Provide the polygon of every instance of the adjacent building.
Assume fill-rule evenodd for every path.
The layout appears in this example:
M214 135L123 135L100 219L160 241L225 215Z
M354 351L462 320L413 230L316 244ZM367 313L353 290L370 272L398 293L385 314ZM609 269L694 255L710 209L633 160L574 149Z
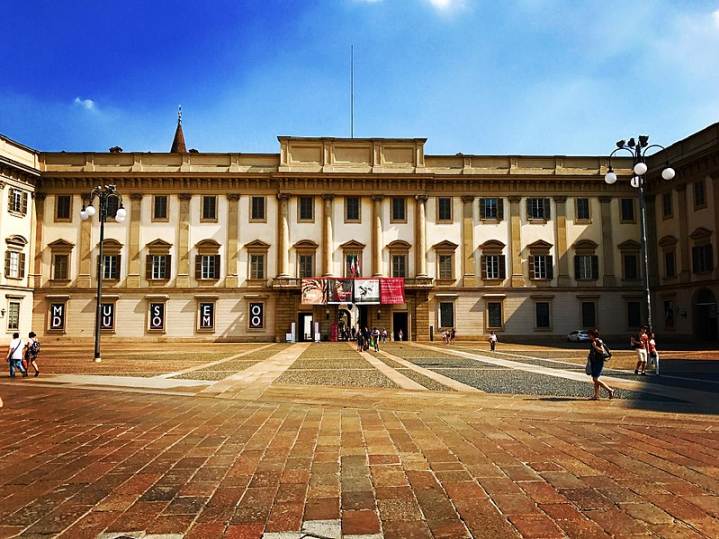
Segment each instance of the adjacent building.
M445 329L455 328L458 338L480 338L492 330L517 338L563 336L575 329L598 327L607 335L624 335L644 322L638 196L628 183L632 161L612 160L623 181L609 186L602 180L609 164L604 156L424 155L425 139L362 139L279 137L279 154L203 153L187 149L180 121L169 153L124 153L118 147L107 153L38 152L0 137L0 232L5 268L0 283L4 330L34 330L45 338L91 339L94 330L97 269L104 273L102 331L115 339L258 341L282 340L292 330L297 339L330 338L335 324L376 326L413 340L429 340ZM719 292L715 245L718 226L719 124L715 124L653 157L650 162L650 251L657 331L681 337L717 338L716 296ZM404 277L404 305L302 304L302 278ZM98 265L99 226L96 217L82 222L79 214L93 186L115 184L123 199L109 209L112 216L121 203L128 215L124 223L106 223L103 257ZM656 178L667 159L677 171L677 178L669 183Z

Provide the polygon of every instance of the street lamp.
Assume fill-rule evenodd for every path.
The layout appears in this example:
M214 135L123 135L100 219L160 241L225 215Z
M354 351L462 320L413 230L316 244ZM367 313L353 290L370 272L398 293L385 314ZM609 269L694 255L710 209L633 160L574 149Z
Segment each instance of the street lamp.
M87 197L87 206L84 202L80 214L80 218L84 221L93 217L98 211L92 204L94 198L98 199L100 229L99 252L97 266L97 286L95 332L95 339L94 362L101 362L100 343L100 327L102 295L103 267L103 259L104 227L107 217L108 203L111 198L116 198L118 203L118 209L114 218L116 222L121 223L125 220L127 213L122 204L122 200L121 196L117 191L115 185L96 186Z
M627 141L621 140L616 143L616 147L609 156L609 167L604 179L607 184L612 185L618 180L617 174L612 170L611 160L614 155L621 151L628 151L633 157L633 176L630 181L630 185L639 191L640 209L641 244L641 255L644 270L643 275L644 287L647 309L647 322L651 332L653 330L651 300L649 281L649 267L647 246L646 200L645 202L646 184L645 175L649 169L646 163L647 153L650 149L658 148L664 150L663 146L656 144L649 144L649 137L645 135L640 135L637 142L633 137ZM675 170L667 163L661 174L663 179L669 181L675 177Z

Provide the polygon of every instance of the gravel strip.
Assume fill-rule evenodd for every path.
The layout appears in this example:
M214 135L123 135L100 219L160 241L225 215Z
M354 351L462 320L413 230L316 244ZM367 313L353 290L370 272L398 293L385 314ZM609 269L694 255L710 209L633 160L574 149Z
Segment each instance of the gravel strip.
M374 369L370 370L344 370L342 371L332 370L305 372L299 369L293 371L287 370L273 383L284 385L322 385L344 387L373 387L398 388L398 386L388 378L381 373Z
M324 360L312 359L314 360L298 359L290 366L290 370L315 369L325 369L329 370L342 369L373 369L372 365L363 358L359 357L357 358L348 359L342 358L332 358Z
M428 389L434 391L450 391L454 393L455 389L446 386L430 378L423 374L408 368L398 368L397 371Z

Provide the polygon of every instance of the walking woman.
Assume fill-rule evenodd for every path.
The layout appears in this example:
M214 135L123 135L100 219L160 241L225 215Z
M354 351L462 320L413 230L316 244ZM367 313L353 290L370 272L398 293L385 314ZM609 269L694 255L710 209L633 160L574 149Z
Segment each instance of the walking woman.
M40 372L36 361L40 350L40 344L35 333L31 331L28 336L29 338L25 346L25 357L28 371L30 364L34 369L34 376L37 377L39 376Z
M600 396L600 387L605 389L609 395L609 399L613 399L614 395L614 390L601 380L600 377L604 366L604 362L611 356L600 337L599 331L595 329L590 331L590 350L588 359L587 372L592 378L594 386L594 394L591 400L599 400Z

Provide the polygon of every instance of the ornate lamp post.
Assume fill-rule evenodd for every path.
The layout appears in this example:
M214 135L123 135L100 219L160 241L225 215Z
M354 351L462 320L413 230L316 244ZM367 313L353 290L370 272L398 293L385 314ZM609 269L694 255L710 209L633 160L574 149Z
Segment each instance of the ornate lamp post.
M648 168L646 161L648 150L656 148L664 150L663 146L656 144L649 144L649 137L641 134L636 142L633 137L627 141L621 140L616 143L616 147L609 156L609 169L605 176L605 183L612 185L618 180L617 174L612 170L611 160L614 155L621 151L629 152L633 159L633 176L630 181L631 186L638 190L640 203L641 251L641 256L643 264L643 280L647 312L647 323L650 329L653 330L651 299L649 280L649 267L647 243L646 202L645 198L646 188L646 175ZM675 176L675 171L667 163L661 174L664 180L672 180Z
M110 185L98 186L94 188L86 198L87 205L84 204L80 212L80 218L84 221L94 216L98 210L92 205L94 198L98 199L100 229L99 252L97 266L97 285L94 358L94 362L101 362L100 341L100 331L103 272L104 257L103 253L104 233L104 226L107 218L108 202L113 197L117 199L118 203L118 209L114 218L119 224L125 220L127 213L122 204L122 199L120 194L116 191L116 185Z

